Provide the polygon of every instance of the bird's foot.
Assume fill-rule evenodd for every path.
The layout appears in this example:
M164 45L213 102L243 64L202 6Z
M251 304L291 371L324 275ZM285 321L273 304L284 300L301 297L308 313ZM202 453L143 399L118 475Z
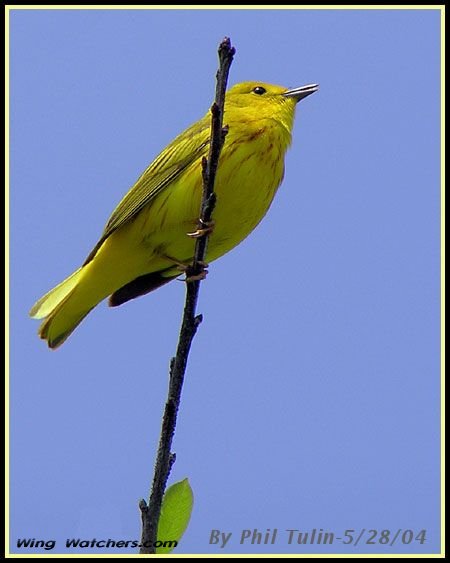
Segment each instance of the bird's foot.
M179 263L177 268L181 271L185 273L186 277L183 281L188 282L199 281L205 279L207 275L208 271L207 269L209 265L205 262L201 261L197 262L195 267L191 264L187 265Z
M184 281L187 282L200 281L205 279L208 273L208 269L203 269L196 273L188 274L186 271L186 277Z
M199 238L212 233L214 229L215 223L213 220L206 222L201 219L199 219L199 226L196 231L190 233L186 233L188 237L195 238Z

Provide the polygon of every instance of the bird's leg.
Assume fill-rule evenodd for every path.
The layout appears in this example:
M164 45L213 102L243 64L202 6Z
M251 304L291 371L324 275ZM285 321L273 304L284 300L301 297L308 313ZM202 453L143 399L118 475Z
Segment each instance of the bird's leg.
M186 233L188 237L195 238L199 238L203 236L208 235L212 233L214 229L215 223L213 220L207 222L203 221L200 217L199 222L199 226L196 231L190 233Z
M193 265L191 264L184 269L186 276L184 281L189 282L202 280L206 278L208 271L208 264L202 261L198 261ZM196 231L185 234L194 239L209 235L213 232L215 224L214 220L205 221L200 218L198 223L198 227Z

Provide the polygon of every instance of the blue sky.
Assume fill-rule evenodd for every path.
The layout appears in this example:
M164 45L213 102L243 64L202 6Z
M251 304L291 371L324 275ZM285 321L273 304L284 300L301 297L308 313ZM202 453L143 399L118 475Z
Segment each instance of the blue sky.
M24 553L15 546L19 537L57 541L53 553L67 553L66 538L132 540L140 538L139 498L147 496L166 393L168 362L176 346L185 286L177 281L119 308L97 307L60 349L52 353L36 335L38 324L27 316L32 303L81 264L97 240L111 211L154 156L176 135L206 112L214 93L218 42L227 34L237 49L229 84L252 79L292 86L318 82L320 91L299 104L284 182L266 218L243 244L212 265L201 290L199 310L205 317L192 347L174 445L177 457L170 482L189 477L196 499L190 525L177 551L183 553L426 553L440 550L440 427L440 11L430 10L13 10L10 14L10 267L11 551ZM345 530L413 530L414 540L389 546L361 541L357 546L288 544L285 529L311 530L316 527L343 537ZM241 531L276 529L279 537L274 545L240 544ZM212 529L233 534L225 549L209 543ZM414 538L426 529L423 544Z

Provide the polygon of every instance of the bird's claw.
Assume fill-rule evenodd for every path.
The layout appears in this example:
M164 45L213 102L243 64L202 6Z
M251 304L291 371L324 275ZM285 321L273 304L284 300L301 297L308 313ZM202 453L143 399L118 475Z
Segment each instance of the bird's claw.
M187 282L200 281L205 279L208 273L208 269L202 269L198 274L186 275L186 277L184 281Z
M186 264L180 263L177 265L177 269L182 272L187 273L191 268L192 270L192 264ZM198 267L205 270L209 267L209 264L203 261L198 261L200 262L197 262Z
M199 219L199 223L201 226L195 231L190 233L186 233L188 237L195 238L199 238L212 233L214 229L215 223L213 220L206 222L201 219Z
M181 271L185 273L186 277L183 281L188 282L198 281L206 278L208 272L207 267L208 269L209 264L203 261L198 261L195 268L190 264L189 265L179 264L177 268Z

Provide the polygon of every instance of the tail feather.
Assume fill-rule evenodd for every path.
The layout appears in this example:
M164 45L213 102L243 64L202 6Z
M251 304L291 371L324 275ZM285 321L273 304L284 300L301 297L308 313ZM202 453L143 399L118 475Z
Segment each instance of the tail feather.
M107 297L111 296L110 305L117 305L144 294L168 282L173 279L170 268L158 273L142 274L149 266L149 258L145 248L141 252L130 253L129 249L134 240L129 241L126 237L116 240L112 234L102 245L93 259L80 268L36 302L29 313L33 318L44 319L39 329L39 336L47 341L50 348L56 348L61 345L95 306Z
M87 307L82 305L76 296L77 291L77 287L82 279L83 267L80 268L36 302L30 312L30 316L38 319L45 318L39 329L38 333L41 338L47 340L49 348L56 348L63 343L94 306Z
M58 306L73 290L79 281L83 268L80 268L54 288L48 292L36 302L30 311L29 315L33 318L39 319L44 318L51 314Z
M84 312L79 313L75 316L68 317L66 303L71 299L71 294L69 294L44 321L39 328L38 334L42 339L47 340L49 348L55 349L63 343L77 327L93 307Z

